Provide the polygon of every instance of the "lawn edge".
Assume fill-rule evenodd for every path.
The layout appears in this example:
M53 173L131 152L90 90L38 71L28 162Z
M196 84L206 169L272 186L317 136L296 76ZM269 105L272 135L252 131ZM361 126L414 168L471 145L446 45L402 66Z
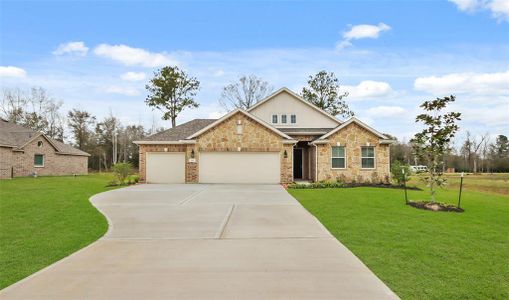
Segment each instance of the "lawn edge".
M18 285L23 283L28 280L37 276L41 273L46 271L58 265L64 261L93 246L99 241L103 239L111 230L113 224L109 218L97 207L93 204L92 199L97 196L104 193L112 192L117 189L112 189L114 190L104 191L90 196L88 200L92 207L93 207L106 219L108 227L107 231L102 235L95 240L81 248L58 260L31 274L7 286L0 290L0 296L4 292Z

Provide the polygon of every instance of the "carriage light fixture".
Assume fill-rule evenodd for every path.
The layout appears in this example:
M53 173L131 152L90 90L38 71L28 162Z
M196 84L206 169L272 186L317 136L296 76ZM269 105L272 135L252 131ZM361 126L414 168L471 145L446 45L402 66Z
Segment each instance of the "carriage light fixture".
M287 158L288 157L287 150L284 150L284 158Z
M194 149L192 149L191 154L191 158L195 158L195 153Z

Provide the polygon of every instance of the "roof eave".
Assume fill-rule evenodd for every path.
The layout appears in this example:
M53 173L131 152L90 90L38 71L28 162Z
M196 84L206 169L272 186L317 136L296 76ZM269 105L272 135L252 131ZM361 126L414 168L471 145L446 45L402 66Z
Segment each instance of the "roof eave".
M134 144L139 145L170 145L189 144L195 144L196 142L196 140L179 140L177 141L133 141Z

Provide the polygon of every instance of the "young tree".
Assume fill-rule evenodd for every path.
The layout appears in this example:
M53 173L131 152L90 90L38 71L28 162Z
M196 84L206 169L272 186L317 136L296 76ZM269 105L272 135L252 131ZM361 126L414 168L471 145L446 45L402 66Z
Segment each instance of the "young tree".
M422 122L426 127L420 132L416 133L412 141L413 146L417 156L423 160L426 164L428 169L428 175L422 178L427 184L430 190L431 197L431 201L435 203L436 188L444 185L446 181L443 177L443 156L449 149L449 145L459 128L456 122L460 119L461 113L457 112L442 112L448 104L455 101L455 96L451 96L424 102L420 107L424 109L427 113L420 114L416 118L416 122Z
M343 98L348 97L348 92L340 92L340 85L339 81L333 72L327 72L323 70L313 76L309 76L308 85L310 86L303 88L301 94L303 98L334 116L339 115L345 117L350 117L354 115Z
M95 122L96 118L86 111L77 109L73 109L68 112L68 125L71 130L75 144L80 150L85 150L89 144L90 139L92 134L93 134L90 128Z
M269 84L269 83L254 75L248 75L250 76L243 75L238 80L227 85L223 88L219 102L228 112L237 108L248 109L262 99L269 95L273 89Z
M154 73L154 76L146 86L149 93L145 101L148 106L157 108L164 113L162 118L165 120L171 120L172 124L172 128L176 126L176 117L186 108L196 108L200 105L194 99L199 88L200 82L194 77L190 77L183 71L176 67L166 66Z

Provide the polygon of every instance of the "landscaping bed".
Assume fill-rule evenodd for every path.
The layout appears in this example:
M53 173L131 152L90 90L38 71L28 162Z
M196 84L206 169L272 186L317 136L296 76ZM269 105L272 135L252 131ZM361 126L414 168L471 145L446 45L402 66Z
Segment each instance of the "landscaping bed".
M420 209L435 211L456 212L464 212L464 210L463 209L451 204L434 202L426 201L408 201L407 205Z

